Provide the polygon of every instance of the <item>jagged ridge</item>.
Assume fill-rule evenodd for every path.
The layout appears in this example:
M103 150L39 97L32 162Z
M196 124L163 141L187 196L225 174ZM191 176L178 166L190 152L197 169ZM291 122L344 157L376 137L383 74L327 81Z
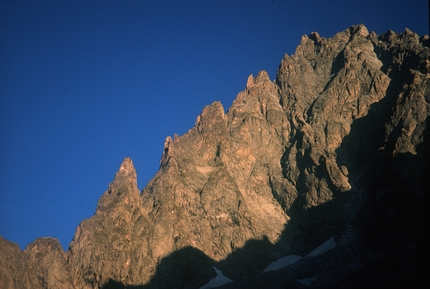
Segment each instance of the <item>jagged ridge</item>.
M136 187L136 172L130 159L126 158L108 189L99 200L95 215L80 224L67 252L60 251L58 242L52 239L38 239L22 252L15 246L2 238L0 269L0 282L11 288L97 288L114 281L120 284L167 288L199 287L215 276L211 266L215 264L231 279L242 278L262 271L266 265L277 258L293 253L304 255L334 234L340 246L330 252L331 256L350 256L344 260L331 259L327 266L327 256L299 261L289 274L298 279L320 274L319 284L332 284L353 271L338 271L354 261L359 266L391 256L414 255L419 231L419 204L423 197L423 136L429 111L429 59L428 36L420 37L407 29L402 35L391 31L379 36L358 24L326 40L314 32L302 38L293 56L284 56L274 82L264 70L255 77L249 77L244 91L240 92L227 113L218 101L206 107L198 117L194 127L183 136L167 137L158 172L140 194ZM411 222L402 221L405 214L412 218ZM39 269L34 269L36 251ZM347 249L353 244L357 251ZM392 235L401 239L391 241Z

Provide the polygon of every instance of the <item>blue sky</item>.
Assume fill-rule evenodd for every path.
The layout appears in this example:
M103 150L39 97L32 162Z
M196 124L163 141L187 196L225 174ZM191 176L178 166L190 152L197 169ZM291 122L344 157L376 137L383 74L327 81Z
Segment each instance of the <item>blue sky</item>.
M227 111L239 91L243 90L248 76L265 69L273 80L284 53L293 54L303 34L318 31L322 37L330 37L352 25L362 23L371 31L383 33L390 29L401 33L407 27L421 36L428 33L427 1L282 0L256 1L223 0L203 1L60 1L22 1L2 0L0 6L0 235L16 243L23 249L37 237L56 236L66 250L80 221L93 215L99 198L107 188L125 156L132 157L138 176L138 185L141 190L157 171L165 137L175 133L182 135L190 129L204 106L220 99Z

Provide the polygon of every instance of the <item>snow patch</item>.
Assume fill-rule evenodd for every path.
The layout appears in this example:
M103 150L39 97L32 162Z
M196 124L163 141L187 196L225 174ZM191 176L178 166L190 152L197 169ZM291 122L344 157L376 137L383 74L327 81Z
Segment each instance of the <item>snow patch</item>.
M213 266L213 268L215 271L217 275L217 276L212 279L206 284L199 288L202 289L208 289L218 287L228 283L232 282L232 280L224 276L220 270Z
M297 281L304 285L309 287L312 283L313 282L315 282L319 276L319 274L315 276L314 277L302 279L298 279Z
M301 259L302 259L302 257L298 255L289 255L287 256L282 258L275 261L270 264L264 269L262 273L278 270L282 268L286 267L296 262Z
M328 240L315 249L306 256L316 256L324 253L332 249L337 246L337 242L335 241L334 240L334 236Z

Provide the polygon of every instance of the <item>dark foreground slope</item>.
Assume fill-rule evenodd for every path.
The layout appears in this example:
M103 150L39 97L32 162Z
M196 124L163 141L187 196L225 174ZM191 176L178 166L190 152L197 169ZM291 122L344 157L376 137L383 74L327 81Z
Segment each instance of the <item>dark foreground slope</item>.
M293 56L284 56L274 82L263 70L255 77L249 77L244 91L240 92L226 114L218 101L206 107L197 118L195 126L183 136L168 137L165 142L159 171L141 193L136 186L136 172L130 159L126 158L108 189L99 200L95 215L80 224L67 252L63 252L56 239L38 239L21 252L15 244L0 238L0 284L6 288L145 288L199 288L216 275L211 266L215 266L236 283L229 284L230 288L268 287L266 280L274 280L272 288L296 288L304 286L296 280L313 279L312 287L357 284L355 277L375 265L388 275L392 266L406 275L395 274L406 283L419 278L421 255L426 252L422 233L426 225L423 212L427 207L428 165L430 92L430 54L428 36L420 37L407 29L402 35L391 31L379 36L360 25L353 26L329 39L321 38L316 32L302 38ZM260 274L269 263L290 253L306 257L280 271ZM317 256L305 256L333 235L337 246ZM381 276L382 283L394 279Z

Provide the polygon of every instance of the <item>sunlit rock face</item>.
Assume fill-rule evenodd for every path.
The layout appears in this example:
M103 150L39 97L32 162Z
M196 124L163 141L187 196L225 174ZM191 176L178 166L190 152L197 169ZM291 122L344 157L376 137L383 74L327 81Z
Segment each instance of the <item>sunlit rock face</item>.
M128 286L147 288L199 288L216 276L212 266L216 266L231 280L241 280L261 272L273 261L290 254L304 256L285 270L281 283L297 285L294 280L312 280L314 286L331 286L367 264L389 258L399 259L414 257L419 249L420 221L425 199L426 147L430 146L428 136L430 54L427 36L421 37L408 30L401 34L390 31L382 35L370 32L362 25L349 27L331 38L323 38L316 32L303 36L294 54L283 58L273 82L265 71L249 76L243 91L239 93L228 111L218 101L205 107L190 130L182 136L167 137L162 152L159 171L140 193L137 187L137 175L131 159L125 158L113 181L99 200L95 214L80 224L67 252L63 252L55 239L38 239L22 252L12 243L0 238L0 282L10 288L121 288ZM335 247L317 256L306 255L333 236Z

